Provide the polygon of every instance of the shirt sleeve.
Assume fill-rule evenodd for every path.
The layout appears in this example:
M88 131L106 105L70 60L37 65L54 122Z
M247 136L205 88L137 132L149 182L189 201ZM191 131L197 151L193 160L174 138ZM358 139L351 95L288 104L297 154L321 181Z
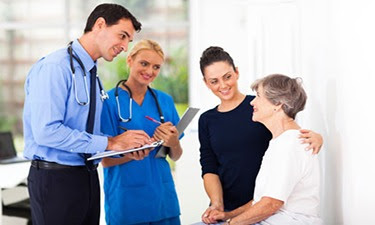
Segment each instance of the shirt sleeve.
M31 111L30 109L32 133L37 144L39 145L66 151L71 151L73 148L75 152L88 153L94 153L104 151L107 145L107 138L97 135L88 134L87 132L69 127L64 124L64 117L67 110L67 100L70 93L71 86L67 84L71 82L66 75L71 73L63 69L60 65L52 63L46 63L34 69L34 75L30 81L28 92L30 101ZM86 124L86 120L81 122Z
M277 199L286 202L288 198L291 194L294 188L301 178L302 163L295 151L300 151L299 149L295 150L296 146L294 145L292 140L292 142L282 143L278 144L277 149L273 149L272 156L272 160L267 165L267 169L268 173L262 178L266 181L264 185L264 190L262 196L265 196Z
M210 144L209 133L208 128L207 121L203 113L199 119L199 129L198 127L199 132L200 152L200 161L202 169L202 177L207 173L211 173L218 174L218 161L216 156L214 153Z

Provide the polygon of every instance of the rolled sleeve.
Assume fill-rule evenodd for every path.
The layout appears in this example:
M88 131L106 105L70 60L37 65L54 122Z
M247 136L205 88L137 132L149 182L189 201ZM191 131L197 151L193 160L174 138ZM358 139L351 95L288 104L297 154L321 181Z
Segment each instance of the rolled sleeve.
M93 154L100 153L105 151L107 146L108 146L108 138L105 136L92 135L92 140L90 144L88 146L85 153L89 153Z

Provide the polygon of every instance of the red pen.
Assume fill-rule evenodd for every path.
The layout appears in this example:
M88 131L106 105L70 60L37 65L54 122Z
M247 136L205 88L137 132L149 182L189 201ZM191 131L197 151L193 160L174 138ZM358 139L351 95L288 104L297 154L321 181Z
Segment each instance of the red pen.
M161 122L156 120L149 116L145 116L145 118L153 122L160 124L163 124Z

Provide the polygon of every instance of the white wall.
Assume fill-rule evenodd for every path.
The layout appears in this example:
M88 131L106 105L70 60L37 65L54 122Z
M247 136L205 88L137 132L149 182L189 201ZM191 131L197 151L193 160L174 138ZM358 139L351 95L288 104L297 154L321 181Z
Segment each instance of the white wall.
M216 105L218 101L204 86L199 68L199 57L203 50L211 45L220 45L231 54L240 70L240 89L245 93L250 93L249 86L254 79L275 72L302 77L309 97L306 109L299 115L299 121L303 127L310 128L319 132L324 136L325 143L320 156L322 172L322 195L321 214L327 224L375 224L373 217L375 194L375 149L371 142L374 133L373 128L375 124L373 113L375 74L375 33L374 29L375 13L375 2L368 0L240 0L190 0L191 13L190 74L190 97L191 105L202 107L203 111ZM184 153L181 165L178 164L177 171L185 171L189 168L200 169L198 149L194 149ZM180 198L182 211L183 225L200 218L201 210ZM207 201L206 196L200 192L188 198L196 198L198 203ZM200 178L189 179L189 183L202 182ZM197 159L191 164L185 164L189 157ZM186 218L183 214L198 215ZM200 188L187 186L182 189ZM184 193L178 186L181 197Z
M373 27L375 4L371 1L359 1L339 0L325 1L321 0L317 2L305 1L301 2L302 19L301 23L302 49L302 63L310 98L310 106L307 110L306 122L323 133L326 141L322 162L324 171L324 185L323 214L328 224L375 224L372 213L375 208L372 203L375 198L375 183L374 179L375 167L373 163L375 154L371 140L373 132L371 125L375 126L375 122L371 112L373 108L372 104L374 95L371 91L375 80L374 74L375 70L373 61L375 46L374 41L375 33Z

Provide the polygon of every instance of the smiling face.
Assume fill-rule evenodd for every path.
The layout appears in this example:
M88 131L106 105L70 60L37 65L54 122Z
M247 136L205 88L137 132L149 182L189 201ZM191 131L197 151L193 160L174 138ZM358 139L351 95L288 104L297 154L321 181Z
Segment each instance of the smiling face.
M148 50L144 49L139 51L136 55L128 57L127 62L130 68L129 81L134 81L139 84L147 86L157 77L160 71L161 67L163 63L163 58L157 53L153 50Z
M112 26L107 26L103 18L99 18L94 26L93 30L97 35L97 46L98 50L97 54L94 58L95 61L98 57L103 57L107 61L111 61L119 54L123 51L127 52L128 48L128 44L132 41L134 36L135 30L132 23L130 19L120 19L117 24L111 25Z
M204 80L207 87L218 97L219 97L221 101L227 101L232 99L238 92L238 86L237 81L239 77L238 71L234 71L233 66L229 65L226 61L221 61L219 62L215 62L210 65L205 67L204 72Z
M250 103L253 107L253 113L252 120L256 122L260 122L264 124L264 122L268 121L274 114L277 107L278 106L273 105L265 96L263 86L259 85L257 90L257 94L256 96Z

